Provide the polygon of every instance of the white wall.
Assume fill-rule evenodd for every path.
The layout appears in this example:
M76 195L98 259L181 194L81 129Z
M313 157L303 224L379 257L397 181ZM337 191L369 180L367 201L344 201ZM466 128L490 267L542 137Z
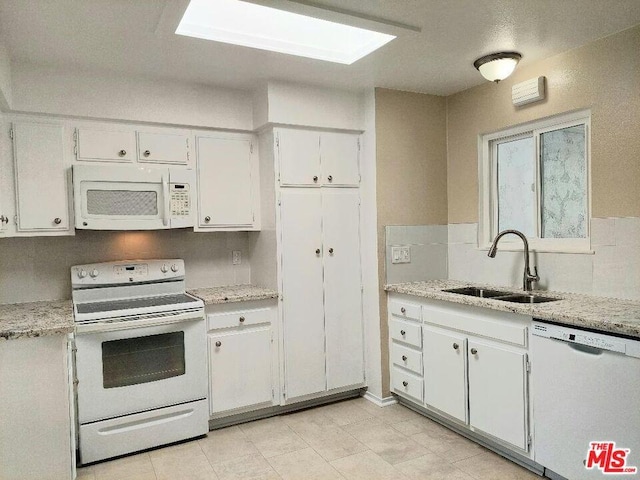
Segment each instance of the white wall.
M268 97L268 104L267 121L271 123L311 127L350 130L364 130L363 98L360 93L295 84L270 82L267 87ZM261 108L261 114L257 118L258 123L254 128L260 128L264 123L264 108Z
M66 299L71 297L70 267L79 264L128 259L181 258L185 260L187 288L191 288L250 283L250 272L247 233L195 233L186 229L132 232L78 231L76 236L58 237L0 238L0 303L18 303L43 300ZM242 265L232 266L232 250L242 251Z
M112 73L76 71L23 63L12 63L12 102L13 111L107 119L127 120L248 131L253 130L252 94L248 92L165 80L155 80L139 77L131 77Z
M593 254L537 253L532 254L531 265L537 265L540 278L537 288L548 290L571 292L630 299L640 299L640 218L591 218L591 245ZM451 279L521 288L523 271L523 253L498 250L496 257L492 259L487 256L487 251L477 249L477 223L449 224L449 245L448 258L449 278Z
M0 44L0 110L7 110L11 108L12 102L11 68L9 55L4 45Z

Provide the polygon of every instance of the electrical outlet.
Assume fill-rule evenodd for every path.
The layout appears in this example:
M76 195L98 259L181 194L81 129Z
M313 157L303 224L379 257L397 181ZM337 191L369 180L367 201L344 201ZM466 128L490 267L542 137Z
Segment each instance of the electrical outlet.
M232 254L232 264L235 265L240 265L242 262L242 256L241 251L233 251Z
M410 246L392 246L392 264L410 263L411 261Z

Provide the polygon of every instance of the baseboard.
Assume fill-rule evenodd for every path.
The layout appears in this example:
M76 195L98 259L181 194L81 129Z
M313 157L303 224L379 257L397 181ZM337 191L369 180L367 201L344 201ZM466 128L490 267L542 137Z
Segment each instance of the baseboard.
M392 396L382 398L373 394L369 391L366 391L363 395L363 397L376 405L380 407L384 407L398 403L396 399Z

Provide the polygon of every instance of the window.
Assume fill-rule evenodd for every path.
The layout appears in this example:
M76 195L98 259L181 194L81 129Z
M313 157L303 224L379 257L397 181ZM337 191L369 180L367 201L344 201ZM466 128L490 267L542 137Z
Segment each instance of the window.
M479 238L481 247L488 247L499 231L507 229L521 230L530 241L530 247L540 251L586 251L590 248L589 237L590 200L589 195L589 147L590 113L585 111L538 121L481 137L481 170L480 187L481 215ZM502 247L509 248L508 243L513 242L512 247L522 249L518 239L506 236Z

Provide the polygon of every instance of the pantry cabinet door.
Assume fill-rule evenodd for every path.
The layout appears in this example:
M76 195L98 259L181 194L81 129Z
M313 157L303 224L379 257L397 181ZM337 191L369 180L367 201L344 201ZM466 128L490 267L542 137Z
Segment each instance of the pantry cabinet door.
M494 436L523 450L527 450L527 398L526 365L527 355L523 352L519 352L469 339L468 345L469 367L469 420L472 427Z
M466 338L460 335L439 330L423 325L423 354L424 364L425 394L424 398L427 405L443 412L463 422L467 422L466 357Z
M206 137L200 136L196 138L197 148L198 204L198 224L200 228L216 227L251 226L254 220L252 197L252 177L251 173L252 155L252 137Z
M327 389L332 389L364 383L364 359L360 241L360 206L359 191L351 189L323 190L322 202L325 311Z
M337 133L327 132L322 134L320 146L321 158L322 184L325 186L350 186L357 187L360 183L359 160L359 136L354 134L346 133Z
M323 279L322 214L321 193L319 189L282 189L280 195L282 292L283 298L282 303L285 387L285 397L287 401L294 398L326 391L325 366L325 337L323 295Z
M276 133L276 146L279 165L280 186L317 186L321 184L320 174L320 136L318 132L298 130L279 129Z
M273 403L271 336L271 327L248 331L223 334L210 334L208 340L209 355L210 363L209 367L210 383L210 411L212 415L226 411Z
M68 185L65 164L65 150L64 125L29 123L13 123L13 137L16 195L17 215L17 229L21 232L54 231L69 231L70 219Z

